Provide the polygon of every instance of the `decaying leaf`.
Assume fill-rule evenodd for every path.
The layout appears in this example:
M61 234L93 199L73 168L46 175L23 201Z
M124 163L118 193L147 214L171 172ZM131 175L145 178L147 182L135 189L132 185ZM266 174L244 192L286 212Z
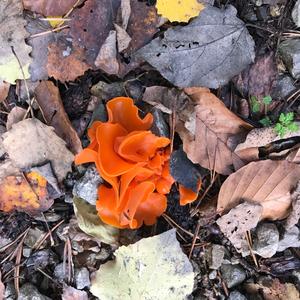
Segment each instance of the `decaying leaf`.
M156 6L158 13L172 22L187 22L192 18L198 16L200 12L204 9L204 5L199 2L201 1L195 0L158 0L156 4Z
M61 38L54 42L48 45L48 50L47 71L49 76L59 80L63 82L68 81L73 81L79 76L83 75L90 67L86 62L84 58L84 49L78 47L73 45L70 41L64 38Z
M47 21L41 20L38 18L33 18L32 16L26 15L27 24L26 29L31 35L28 39L28 44L32 47L31 56L33 60L29 67L30 77L32 81L44 80L48 79L47 63L48 49L48 45L53 42L54 42L55 38L55 32L48 32L52 29L50 24ZM42 34L43 32L47 32L47 34Z
M26 22L23 18L23 8L21 0L0 0L0 21L1 30L0 41L0 81L5 81L14 84L16 79L27 79L30 77L29 72L29 65L31 61L29 54L31 51L31 47L26 44L25 39L29 36L25 29ZM23 74L19 64L19 63L12 50L12 47L19 60L23 70Z
M192 266L187 257L182 251L176 237L176 230L171 230L153 237L143 239L132 245L125 247L124 245L115 251L115 260L108 262L100 267L96 274L91 286L91 291L97 298L114 300L125 299L168 299L181 300L186 298L193 291L194 279L194 275Z
M236 84L238 88L245 97L250 96L256 96L259 101L265 96L270 95L277 76L277 67L275 59L274 53L270 52L270 53L260 56L256 58L255 63L241 73L236 80Z
M177 130L183 142L183 147L188 157L192 162L201 164L201 166L221 174L227 175L233 172L233 166L237 169L243 166L243 161L234 151L236 146L244 137L246 133L252 126L239 118L227 108L222 101L217 98L214 94L210 93L208 89L202 88L189 88L184 90L195 103L195 109L196 115L193 127L190 123L190 128L194 128L194 133L191 129L187 130L187 124L178 125Z
M263 208L261 219L279 220L285 218L287 215L291 206L292 201L291 194L292 190L297 184L300 178L300 165L286 161L279 161L265 160L250 163L228 177L223 184L220 190L217 209L220 214L228 211L239 204L242 201L249 201L261 204Z
M107 244L116 245L118 240L119 234L119 229L116 228L103 223L97 213L95 206L94 206L79 198L75 197L73 200L75 213L78 223L79 228L85 233L94 237Z
M63 139L75 155L82 151L82 147L81 142L68 117L65 111L58 88L50 81L42 81L35 90L35 98L39 105L43 113L45 119L49 125L53 126L57 135Z
M181 87L203 86L213 88L217 88L225 84L234 76L238 74L254 60L254 42L243 22L236 17L236 10L233 6L229 6L226 10L221 10L215 7L207 6L201 13L201 15L195 19L188 25L183 27L177 26L166 31L163 38L158 37L136 53L143 58L160 72L164 77L175 85Z
M9 112L9 113L7 117L6 128L8 130L10 130L11 129L13 124L18 123L18 122L23 120L26 114L27 110L24 109L20 107L16 106Z
M9 90L10 86L10 84L2 81L0 79L0 103L5 100L8 95Z
M223 233L230 241L234 246L239 253L242 253L243 256L247 256L249 253L249 246L246 239L246 232L256 227L261 217L263 211L263 207L257 203L245 202L238 205L229 211L229 213L224 215L217 220L217 223Z
M117 24L114 24L116 32L117 42L118 48L118 52L121 52L126 49L129 45L131 41L131 37L129 35L122 27Z
M47 161L51 162L55 174L60 182L62 181L71 168L74 158L73 154L66 148L64 141L55 134L53 127L46 126L37 119L27 119L13 125L12 129L2 135L4 149L8 154L14 165L21 169L30 168L31 166L43 164Z
M23 0L23 4L25 9L30 10L34 12L36 12L45 16L62 16L70 10L77 1L78 0Z
M47 189L47 180L37 172L32 172L28 173L24 173L23 175L13 176L9 176L1 180L0 185L0 195L1 193L0 210L6 212L10 212L15 210L19 211L23 211L28 213L35 214L47 210L53 203L53 199L50 198Z
M286 221L286 228L289 229L298 223L298 222L300 218L300 183L299 181L296 188L293 192L291 196L292 198L292 208L291 212Z
M79 290L76 289L70 286L64 286L62 297L62 300L88 300L88 296L87 292Z

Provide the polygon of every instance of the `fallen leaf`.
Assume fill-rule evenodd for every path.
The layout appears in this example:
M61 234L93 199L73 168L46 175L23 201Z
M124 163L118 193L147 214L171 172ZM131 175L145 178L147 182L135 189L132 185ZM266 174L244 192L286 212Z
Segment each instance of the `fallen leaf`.
M1 30L0 41L0 81L5 81L12 84L15 84L15 80L20 79L27 79L30 77L29 72L29 66L32 61L30 57L31 47L26 44L25 39L29 36L25 28L26 22L23 18L23 8L21 0L0 0L0 7ZM19 63L13 52L12 47L18 58ZM19 62L20 62L22 69L20 68Z
M158 37L137 52L137 55L143 58L156 69L168 80L175 85L181 87L204 86L212 88L217 88L226 84L234 76L238 74L254 60L254 42L243 22L236 17L236 10L232 5L224 10L208 6L202 11L200 16L194 19L191 23L184 27L178 26L168 29L164 34L164 38Z
M63 82L68 81L73 81L79 76L83 75L90 67L85 61L84 56L84 49L78 47L71 43L71 41L66 39L62 37L56 40L58 41L51 43L48 47L48 51L47 70L49 77L53 77Z
M96 238L100 241L107 244L114 245L118 244L119 229L103 223L97 213L96 207L88 203L82 199L75 197L73 200L74 207L74 211L77 219L79 228L87 234L92 236Z
M292 201L292 208L290 213L286 221L286 228L289 229L293 227L294 225L298 224L298 222L300 218L300 182L298 182L296 188L291 195Z
M210 93L208 89L202 88L189 88L184 90L195 103L195 109L196 115L194 120L194 125L190 125L190 129L188 129L186 124L178 125L177 130L183 142L183 148L190 160L194 163L198 163L203 167L217 172L221 174L227 175L233 172L233 166L237 169L243 166L243 161L234 151L236 146L244 137L246 133L252 126L242 120L229 110L222 101L217 98L214 94ZM194 133L191 129L194 128Z
M36 214L45 211L51 207L53 203L53 199L49 197L47 186L47 182L45 178L36 172L31 172L27 173L24 173L24 175L13 176L9 176L1 180L0 185L0 195L1 193L0 210L7 212L11 212L15 210L33 214Z
M2 81L0 79L0 103L4 101L8 95L9 90L10 86L10 84Z
M181 300L186 298L193 291L194 279L194 275L192 266L187 257L182 251L179 243L176 238L176 230L170 230L162 234L152 237L143 239L132 245L119 247L115 252L115 260L108 262L100 267L92 281L91 292L98 298L115 300L124 299L168 299Z
M286 161L279 161L265 160L250 163L229 176L225 181L222 186L219 193L217 210L220 214L228 211L239 204L242 201L249 201L261 204L263 208L261 219L279 220L285 218L288 213L292 203L291 192L296 185L300 178L300 165Z
M242 93L244 97L253 96L257 97L259 101L264 97L270 95L276 79L278 71L277 70L277 66L273 52L271 52L260 56L256 58L255 62L248 68L241 73L236 79L236 84L238 88Z
M120 5L120 0L106 0L100 1L88 0L84 2L83 7L74 11L71 15L71 20L68 24L70 27L69 35L73 38L73 46L79 46L84 51L82 58L92 67L98 54L110 31L113 30L113 22L117 13L117 11ZM96 27L95 24L99 24Z
M125 50L129 45L131 41L131 37L128 34L122 27L117 24L114 24L116 32L117 42L118 48L118 52L121 52Z
M31 56L33 60L29 67L30 77L31 81L45 80L49 79L48 78L47 64L48 48L49 44L55 41L55 32L48 32L52 29L47 21L40 20L39 18L33 18L32 16L26 15L27 24L26 29L30 34L30 36L28 39L28 44L32 47ZM41 34L45 32L48 34Z
M122 23L122 27L125 31L126 30L128 25L129 19L131 15L131 0L121 0L121 5L120 7L121 11Z
M70 286L64 286L63 290L62 299L63 300L88 300L88 296L87 292L79 290L76 289Z
M256 227L261 217L263 211L263 207L258 203L244 202L231 209L228 213L224 215L217 220L217 223L223 233L230 241L234 246L238 252L245 256L249 255L249 246L246 239L246 232Z
M45 16L62 16L68 12L73 6L77 1L78 0L23 0L23 2L24 8L31 11L36 12Z
M23 169L42 164L47 161L51 162L55 174L60 182L63 180L68 172L71 171L71 166L73 162L74 158L73 154L66 148L64 141L55 134L53 127L46 126L37 119L27 119L13 125L12 129L2 135L4 149L8 153L9 157L16 167Z
M7 117L6 128L8 130L10 130L11 129L13 124L18 123L18 122L23 120L26 114L27 110L24 109L20 107L16 106L9 112L9 113Z
M116 31L112 30L111 29L108 36L102 46L95 60L95 66L101 69L107 73L111 75L118 74L119 69L119 65L117 57L117 36Z
M172 22L187 22L192 18L198 16L200 12L204 9L204 5L197 0L176 0L178 1L170 0L157 0L156 6L158 13Z
M50 81L42 81L35 90L35 98L38 103L41 110L45 119L50 126L53 126L57 135L63 139L74 154L77 154L82 151L82 147L81 142L68 117L65 111L58 88Z

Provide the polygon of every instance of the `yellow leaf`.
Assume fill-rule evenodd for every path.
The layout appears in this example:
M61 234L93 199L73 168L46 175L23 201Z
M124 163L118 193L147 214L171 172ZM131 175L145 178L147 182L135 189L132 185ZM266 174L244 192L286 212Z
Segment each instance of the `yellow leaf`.
M12 84L15 84L15 80L17 79L26 79L30 78L29 69L29 64L22 66L23 71L25 76L25 78L23 76L21 69L17 60L13 55L5 64L0 64L0 76L2 80Z
M58 26L58 25L62 25L64 23L63 18L62 16L49 16L48 15L47 20L52 27L54 28Z
M187 22L192 18L198 16L199 14L205 7L204 5L200 3L196 0L157 0L156 8L159 14L166 18L172 22L176 21L179 22Z

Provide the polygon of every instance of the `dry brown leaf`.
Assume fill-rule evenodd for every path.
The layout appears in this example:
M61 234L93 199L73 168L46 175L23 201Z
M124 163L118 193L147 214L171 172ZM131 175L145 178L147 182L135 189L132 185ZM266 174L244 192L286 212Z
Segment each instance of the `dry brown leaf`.
M291 212L286 221L286 228L289 229L298 223L300 218L300 181L299 181L296 188L293 192L291 196L292 198L292 208Z
M42 81L35 90L35 98L39 105L48 124L54 127L56 133L60 137L66 142L68 146L75 155L82 151L82 147L81 142L68 117L65 111L58 88L50 81Z
M256 227L261 217L263 211L263 207L257 203L245 202L238 205L229 211L229 213L224 215L217 220L217 223L221 230L234 246L239 253L242 253L243 256L247 256L249 253L249 247L245 236L246 232Z
M23 120L26 114L27 110L24 109L20 107L16 106L10 111L7 117L6 129L9 130L11 129L13 124L17 123L22 120Z
M53 127L46 126L37 119L27 119L13 125L12 129L2 135L4 149L8 154L10 159L15 166L22 169L29 168L36 165L40 165L48 161L50 161L58 181L62 181L71 168L74 158L73 154L66 148L64 141L55 134Z
M114 24L116 32L117 38L118 52L121 52L126 49L129 45L131 41L131 37L128 34L122 27L117 24Z
M1 193L0 210L6 212L10 212L15 210L33 214L39 213L47 210L53 203L53 199L51 199L48 193L47 188L47 180L37 172L29 172L22 175L14 176L9 176L1 180L0 185L0 195Z
M34 12L36 12L45 16L62 16L70 10L77 1L78 0L23 0L23 4L25 9L30 10Z
M219 99L206 88L189 88L184 89L185 93L191 97L195 104L196 119L195 122L195 131L187 130L185 123L178 127L178 132L183 142L184 149L191 161L211 170L214 170L218 173L225 175L231 174L234 171L233 166L237 169L244 165L242 160L234 151L237 144L242 141L246 133L252 126L240 119L225 106L223 102Z
M84 56L84 49L80 48L76 46L66 39L62 38L54 42L49 45L48 50L47 70L50 77L52 76L57 79L63 82L68 81L73 81L79 76L83 75L90 67L85 61Z
M64 286L62 297L62 300L88 300L88 297L87 292L79 290L76 289L70 286Z
M5 100L8 95L9 89L10 88L10 84L2 81L0 81L0 103Z
M291 191L296 185L300 178L300 165L286 161L278 161L267 160L263 161L252 162L243 167L226 179L221 188L218 199L217 212L223 213L228 211L239 204L242 201L249 201L261 204L263 206L263 210L261 220L266 219L277 220L285 218L289 211L292 202L291 195Z

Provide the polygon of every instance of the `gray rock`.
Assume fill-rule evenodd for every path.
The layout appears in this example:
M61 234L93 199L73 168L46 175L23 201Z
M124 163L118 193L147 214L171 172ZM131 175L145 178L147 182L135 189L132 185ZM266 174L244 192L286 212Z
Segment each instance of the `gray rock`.
M298 0L295 5L292 11L292 18L297 27L300 27L300 0Z
M25 283L20 289L20 292L18 297L17 300L51 300L50 298L45 296L40 293L36 287L29 283Z
M90 278L88 269L83 267L84 268L76 269L75 272L75 281L77 289L79 289L80 290L90 286Z
M154 120L152 125L151 130L155 135L159 136L168 137L170 136L169 127L164 118L162 111L156 108L153 108L152 114Z
M97 189L99 185L103 182L95 167L94 166L90 166L87 170L84 176L78 180L75 184L73 188L73 195L75 196L83 199L92 205L96 205L97 195Z
M14 285L12 282L8 282L5 287L4 299L7 300L14 300L18 297L16 297L16 293Z
M228 288L231 288L238 285L243 282L246 278L246 273L244 269L239 265L226 264L222 264L221 269L222 276Z
M283 237L279 240L277 252L280 252L285 250L290 247L300 247L300 235L299 228L296 226L294 226L289 229L288 229L284 232Z
M279 233L277 228L275 224L269 223L262 223L257 226L255 233L256 231L256 237L254 240L253 245L253 249L254 253L255 253L261 256L261 257L268 258L272 257L276 252L278 248L279 237Z
M229 300L247 300L247 299L244 295L237 291L232 291L229 296L228 299Z
M285 75L281 75L277 80L273 89L272 88L271 96L273 99L280 100L286 97L290 94L296 89L293 79L289 76Z
M225 254L225 247L221 245L215 244L214 243L211 247L210 251L209 266L210 269L215 269L215 270L219 269L223 262Z
M300 39L289 39L284 41L279 45L278 49L283 61L288 69L290 73L294 78L299 79L300 77Z
M92 95L94 95L105 101L112 99L112 98L121 96L125 95L125 93L122 82L116 82L109 84L103 81L99 81L96 85L92 86L91 91Z
M57 265L56 266L54 270L54 273L53 274L55 278L56 278L58 282L63 283L65 281L67 281L67 265L64 269L64 265L65 264L61 263Z

